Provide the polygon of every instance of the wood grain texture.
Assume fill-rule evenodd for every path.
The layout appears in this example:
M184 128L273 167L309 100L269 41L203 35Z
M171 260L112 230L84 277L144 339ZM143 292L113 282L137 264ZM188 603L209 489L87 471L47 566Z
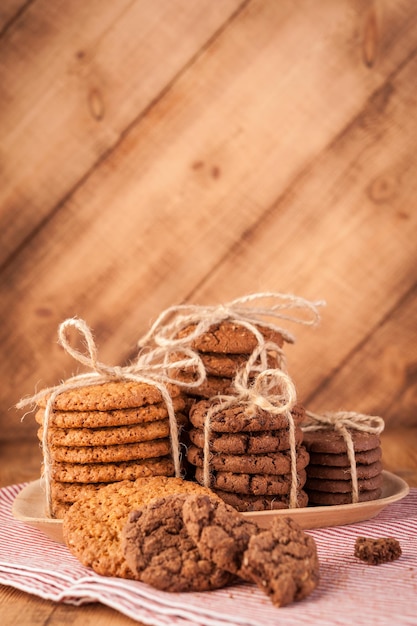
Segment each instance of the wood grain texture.
M0 589L0 608L4 622L8 626L20 626L24 623L31 624L57 626L93 626L98 623L104 626L141 626L141 622L129 618L104 605L93 603L78 607L65 604L57 604L22 592L11 587L2 587Z
M2 0L0 7L0 37L4 37L8 29L12 28L13 24L25 10L29 4L30 4L31 0Z
M202 2L190 3L183 0L149 2L124 0L109 2L94 1L86 3L79 0L49 2L45 0L39 0L30 4L5 32L0 42L2 97L0 103L0 130L2 138L2 182L0 196L2 211L0 224L4 238L0 259L1 264L45 220L49 218L89 174L90 170L118 145L123 137L184 69L201 51L241 4L238 0L227 0L221 3Z
M288 363L302 400L314 410L343 408L381 414L389 424L416 425L416 269L417 265L416 158L417 107L414 85L417 68L417 5L412 0L360 2L353 0L267 3L263 0L213 2L96 2L35 0L17 9L0 39L0 133L0 199L1 259L0 280L1 350L0 423L3 439L32 438L37 430L30 415L22 422L13 407L19 398L76 372L79 366L56 345L58 323L73 315L84 318L94 331L101 360L110 365L124 363L134 352L137 340L165 307L182 302L217 304L254 291L279 291L327 301L319 328L290 327L298 341L287 349Z

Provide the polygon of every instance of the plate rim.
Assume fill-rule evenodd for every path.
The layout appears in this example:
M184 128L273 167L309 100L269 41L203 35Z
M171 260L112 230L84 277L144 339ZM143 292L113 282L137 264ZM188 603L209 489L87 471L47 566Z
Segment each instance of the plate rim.
M336 512L339 513L355 511L359 513L374 510L375 514L390 504L406 497L410 491L410 487L404 479L397 475L387 470L382 470L384 482L383 488L387 482L396 487L396 491L384 497L374 500L339 505L315 506L309 506L300 508L286 509L280 509L268 511L256 511L243 514L251 517L255 522L257 518L274 515L290 515L296 519L307 514L322 515ZM358 522L362 519L358 517Z
M350 513L355 510L358 514L370 511L375 511L375 514L390 504L403 498L409 493L410 488L407 482L399 476L386 470L382 470L384 482L384 486L388 485L391 489L390 494L377 500L339 505L325 506L313 506L290 509L281 509L247 512L243 513L244 516L256 521L257 519L273 517L279 515L290 515L295 518L310 515L321 517L325 513L336 512L342 514L345 512ZM14 500L12 506L12 513L14 518L30 525L42 525L56 527L62 526L62 519L43 517L35 517L22 513L19 506L24 499L30 493L32 497L37 495L37 490L40 491L42 479L29 482L17 495Z

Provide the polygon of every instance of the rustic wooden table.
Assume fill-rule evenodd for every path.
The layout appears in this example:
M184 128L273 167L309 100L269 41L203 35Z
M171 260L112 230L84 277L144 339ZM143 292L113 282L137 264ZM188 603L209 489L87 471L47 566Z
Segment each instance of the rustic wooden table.
M95 603L80 607L54 603L25 593L11 587L0 586L0 612L2 619L2 626L20 626L24 624L56 626L64 626L68 624L75 626L87 626L98 623L102 626L125 626L138 623L107 607ZM21 442L0 442L0 487L37 479L40 471L41 456L38 444L30 440ZM410 486L417 487L417 429L406 428L385 432L382 436L384 468L399 475L407 481Z
M320 329L295 327L296 343L287 352L301 397L311 410L341 408L385 417L389 427L383 435L384 466L417 488L416 266L417 186L416 128L417 4L414 0L268 2L264 0L160 0L156 1L0 0L0 176L0 321L0 487L39 478L41 459L32 419L11 418L10 407L40 385L52 385L74 373L75 364L56 343L57 326L68 317L82 317L93 327L101 362L115 366L131 358L139 337L165 308L180 303L217 304L257 291L278 291L327 301ZM48 602L6 586L0 588L0 613L3 625L119 625L136 623L101 604L76 607Z

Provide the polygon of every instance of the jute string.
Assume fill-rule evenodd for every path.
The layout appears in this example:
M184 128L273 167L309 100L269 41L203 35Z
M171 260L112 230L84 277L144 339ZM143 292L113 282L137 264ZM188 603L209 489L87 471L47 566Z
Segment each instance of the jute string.
M212 306L184 304L171 307L162 312L146 334L139 340L139 346L145 346L152 342L158 346L171 348L191 346L193 341L208 331L210 327L227 321L246 328L255 336L257 345L246 365L235 377L233 395L217 396L205 417L204 426L204 446L203 479L205 485L209 486L211 482L210 457L211 420L215 413L237 405L242 405L248 413L255 411L257 407L275 414L286 414L288 420L291 452L291 484L290 507L297 507L297 485L298 481L296 465L295 426L290 409L294 406L296 395L294 385L285 370L285 360L283 351L274 343L266 342L261 330L267 329L279 333L287 342L294 342L293 335L276 323L278 319L310 326L317 324L320 318L318 307L325 305L323 301L312 302L297 296L275 292L261 292L243 296L225 304ZM275 352L279 360L277 369L268 368L268 351ZM254 372L258 372L254 382L250 384L250 375ZM182 330L192 327L192 331L180 336ZM282 389L281 393L272 392L274 388Z
M322 414L318 414L310 411L306 411L307 417L311 420L302 426L303 432L308 432L326 430L333 430L340 434L345 441L351 474L352 488L352 502L356 504L359 500L359 493L355 451L351 431L355 430L379 435L384 430L384 419L378 416L373 416L352 412L343 411L337 412L326 412Z
M270 292L261 292L240 297L226 304L211 306L185 304L170 307L162 312L145 335L139 341L140 346L148 345L152 341L159 346L182 346L187 345L207 331L210 326L228 321L244 326L253 332L259 343L263 343L264 339L257 326L279 332L288 342L293 342L294 338L289 332L270 320L284 320L298 323L304 325L315 325L320 319L318 307L325 305L323 301L312 302L293 295ZM178 337L180 331L191 326L195 326L192 332L183 337ZM292 313L298 310L301 314Z
M235 395L220 395L216 397L206 414L204 420L203 476L203 484L209 488L212 480L210 467L211 453L210 454L211 426L213 416L230 408L240 405L247 415L255 415L258 408L274 415L285 415L288 421L290 446L291 479L290 498L290 508L296 508L298 486L295 426L291 411L296 402L296 391L293 382L287 373L278 368L272 369L265 369L256 374L252 383L251 378L256 361L261 358L269 351L280 351L279 347L271 342L265 342L255 349L249 358L245 367L238 371L233 382Z
M143 383L156 387L160 392L167 409L169 418L172 453L176 477L181 475L179 433L172 399L166 385L171 384L180 386L185 384L170 376L169 370L185 369L190 368L193 373L197 372L197 378L191 383L187 383L187 387L198 386L204 382L206 375L203 363L197 354L186 346L181 347L181 354L184 358L178 359L178 349L174 352L167 348L142 351L134 363L129 366L107 366L99 361L97 349L91 330L83 320L76 318L66 319L58 328L58 343L77 361L92 370L72 377L55 386L46 388L28 398L24 398L16 405L17 409L36 406L41 399L47 398L43 421L42 445L44 462L43 475L45 484L48 513L51 514L51 457L48 440L48 431L54 404L58 396L64 392L111 381L131 381ZM76 349L71 345L69 335L70 328L79 332L83 339L87 350L85 354Z

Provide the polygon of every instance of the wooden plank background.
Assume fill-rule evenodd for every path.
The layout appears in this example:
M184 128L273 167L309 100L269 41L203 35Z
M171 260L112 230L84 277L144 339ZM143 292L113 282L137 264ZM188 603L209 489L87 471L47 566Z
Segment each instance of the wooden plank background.
M417 5L414 0L167 0L3 0L0 11L0 437L4 440L35 439L36 425L12 408L20 398L80 370L78 366L56 343L58 324L74 314L86 320L95 333L100 359L111 366L126 362L140 337L163 309L177 303L217 304L257 291L276 291L328 302L317 329L288 326L298 340L287 349L288 364L302 400L312 410L347 409L383 415L388 427L417 425L417 149Z

